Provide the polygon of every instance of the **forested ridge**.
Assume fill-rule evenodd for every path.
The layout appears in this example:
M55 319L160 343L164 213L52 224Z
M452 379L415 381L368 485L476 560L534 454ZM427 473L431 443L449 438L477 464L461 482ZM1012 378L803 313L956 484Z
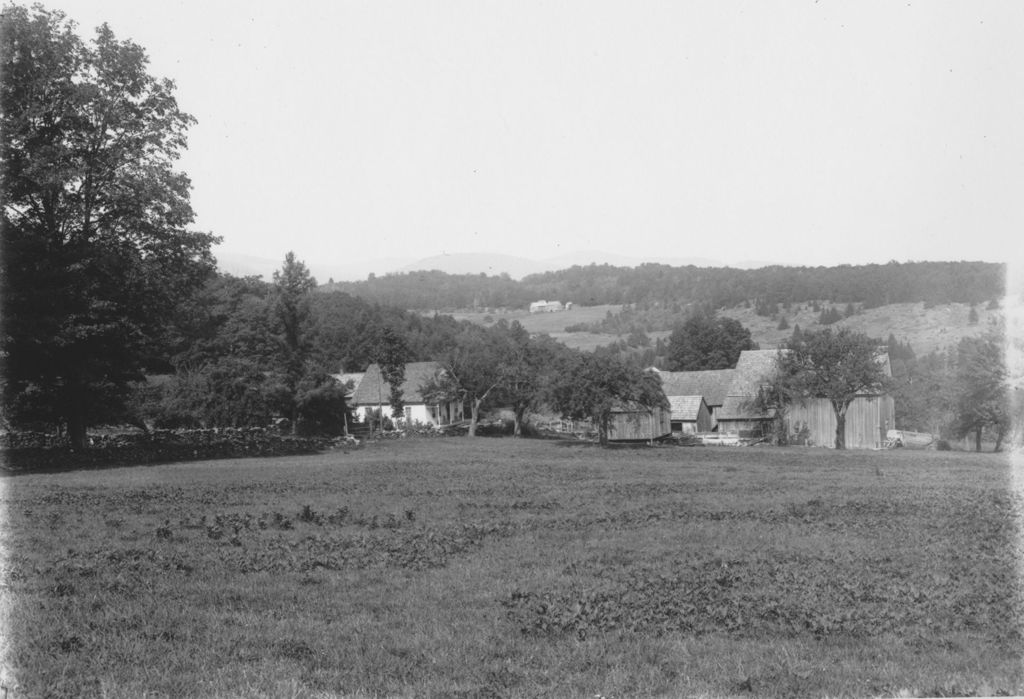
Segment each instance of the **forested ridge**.
M801 303L815 300L860 304L865 308L905 302L948 303L978 303L1002 297L1005 281L1005 264L961 261L957 262L915 262L825 267L792 267L779 265L750 270L645 264L633 268L604 265L575 266L568 269L527 276L520 281L501 276L447 274L436 270L373 276L359 282L336 282L322 286L321 290L342 291L372 302L419 310L449 310L471 308L521 308L538 299L555 299L583 305L620 304L657 304L671 307L692 304L708 310L729 307L750 300L771 304Z

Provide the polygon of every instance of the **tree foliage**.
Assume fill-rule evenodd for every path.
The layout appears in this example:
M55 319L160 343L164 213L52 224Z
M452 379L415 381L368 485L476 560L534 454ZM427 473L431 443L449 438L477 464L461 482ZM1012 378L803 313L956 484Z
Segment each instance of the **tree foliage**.
M575 355L566 368L561 372L552 389L552 404L563 416L578 419L590 418L597 427L601 444L607 444L610 420L613 409L624 405L635 404L649 408L658 407L668 408L668 401L661 386L661 380L657 373L642 370L610 355L589 355L580 353Z
M1002 333L993 330L980 337L968 337L961 340L957 349L957 365L955 387L955 436L962 437L973 434L975 438L975 448L980 452L983 432L988 429L995 433L995 451L1000 450L1005 435L1010 429L1010 411Z
M768 316L776 313L776 304L828 301L845 304L854 303L865 309L887 304L929 301L933 303L978 303L1003 296L1005 272L1004 265L979 262L893 262L881 264L816 267L771 266L757 269L711 268L646 264L631 268L594 264L527 276L519 282L505 276L457 275L434 271L391 274L362 281L337 283L332 288L375 303L390 304L403 308L427 310L453 310L477 306L522 308L539 299L557 299L582 305L631 304L633 313L614 332L627 332L641 315L654 319L678 318L687 306L709 310L734 306L755 299L755 309ZM601 325L604 332L612 331L613 321ZM671 321L662 328L647 326L647 331L671 327Z
M271 367L274 383L271 393L278 409L286 413L291 421L293 433L298 431L299 408L302 401L301 384L307 376L318 371L310 363L312 352L312 327L309 299L311 293L316 287L316 282L302 261L297 260L293 252L287 252L281 269L274 272L270 302L272 335L274 343Z
M0 97L2 108L2 252L0 266L6 403L25 391L45 397L52 416L66 421L74 444L84 445L86 424L99 416L95 408L120 394L131 380L138 380L166 334L167 319L213 271L212 235L188 230L193 218L187 176L173 169L194 119L177 107L173 82L149 76L144 50L133 42L117 40L108 26L101 26L90 43L83 42L63 13L14 5L5 8L1 16Z
M374 360L379 365L382 378L390 386L389 403L393 417L397 418L403 416L403 393L401 388L405 381L405 366L410 354L408 346L403 336L392 327L384 327L378 337L374 353Z
M734 319L701 314L688 319L685 323L674 330L670 336L668 352L669 371L689 371L734 368L741 351L758 348L752 339L751 332Z

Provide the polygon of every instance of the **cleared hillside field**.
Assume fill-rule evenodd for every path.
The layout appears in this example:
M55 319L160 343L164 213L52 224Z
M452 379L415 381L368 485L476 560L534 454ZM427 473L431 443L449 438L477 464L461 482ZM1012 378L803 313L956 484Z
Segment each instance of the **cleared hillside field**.
M968 322L971 307L967 304L954 303L935 305L927 309L923 303L903 303L883 306L866 310L837 322L833 327L845 327L884 340L892 333L900 342L908 343L919 357L933 351L956 346L962 338L977 336L992 328L1002 316L1000 309L988 310L983 303L974 307L980 320L974 325ZM816 324L821 312L815 312L809 303L793 304L789 312L783 312L787 319L789 328L778 330L778 321L768 317L757 316L753 308L732 308L719 311L719 315L736 319L751 331L754 340L764 348L776 347L791 337L794 324L805 330L824 327ZM832 304L842 314L846 304Z
M15 696L290 696L834 696L1016 694L1024 692L1021 600L1017 566L1019 497L1010 465L1000 455L927 452L859 452L758 448L655 448L604 450L581 442L454 438L377 443L358 450L284 459L249 459L3 478L4 537L4 683Z

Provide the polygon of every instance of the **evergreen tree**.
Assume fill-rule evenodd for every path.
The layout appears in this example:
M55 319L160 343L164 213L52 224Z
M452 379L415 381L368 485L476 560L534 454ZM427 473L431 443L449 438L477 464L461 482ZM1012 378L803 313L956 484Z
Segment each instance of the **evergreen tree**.
M316 287L316 282L303 262L296 260L294 252L288 252L281 269L274 272L271 300L271 315L276 344L275 361L275 377L278 383L274 393L277 404L289 415L293 434L297 433L301 398L299 389L301 383L310 369L308 365L312 352L311 323L309 295Z

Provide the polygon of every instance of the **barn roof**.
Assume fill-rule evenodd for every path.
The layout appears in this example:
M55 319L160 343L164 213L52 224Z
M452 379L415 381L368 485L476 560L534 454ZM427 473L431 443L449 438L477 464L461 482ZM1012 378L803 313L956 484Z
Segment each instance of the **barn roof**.
M760 387L769 381L774 370L779 350L748 350L741 352L727 395L717 415L718 420L766 419L772 417L773 413L765 413L752 405L753 400L757 395Z
M408 404L425 403L420 391L421 386L435 378L443 369L437 361L406 363L405 368L405 380L401 387L403 394L403 403ZM390 389L390 384L383 380L379 365L371 363L355 390L351 401L357 405L375 405L379 403L385 404L389 401Z
M669 400L671 408L671 419L685 421L697 421L701 405L704 399L701 395L692 395L690 396L669 396Z
M679 372L660 372L664 392L670 399L674 396L702 396L709 407L713 407L722 405L727 394L734 375L735 369L726 369L722 370L687 371Z

